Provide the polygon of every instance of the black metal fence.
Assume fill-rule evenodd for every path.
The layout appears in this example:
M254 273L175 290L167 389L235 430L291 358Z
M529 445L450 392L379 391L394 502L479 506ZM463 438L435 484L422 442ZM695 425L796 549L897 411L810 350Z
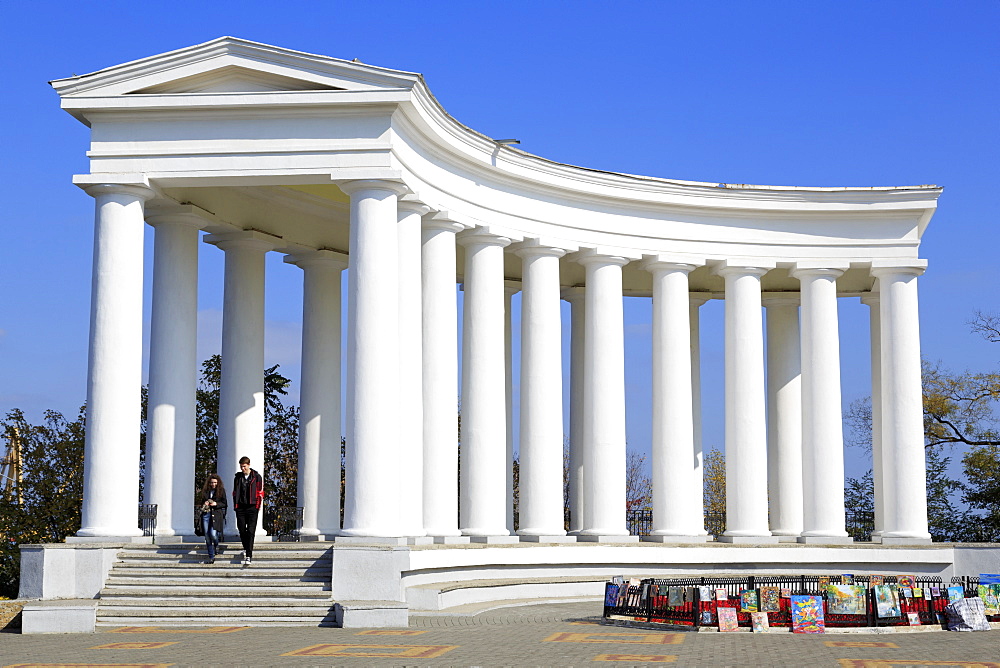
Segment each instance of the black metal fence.
M303 516L303 507L283 507L265 506L263 513L263 528L278 541L299 541L299 533L302 526Z
M138 504L138 528L143 531L143 536L153 536L157 525L157 504Z
M693 627L718 625L718 608L737 608L738 626L751 627L751 613L741 609L741 593L747 590L759 591L761 587L778 589L782 594L777 599L778 610L768 611L769 626L791 627L790 595L814 595L824 598L825 626L830 627L910 626L909 613L917 613L921 625L939 625L944 623L944 610L948 603L947 591L940 578L935 576L916 576L913 589L920 589L921 597L899 597L900 616L879 617L870 576L854 576L853 584L864 586L863 614L838 614L829 612L825 583L821 584L821 576L750 576L746 577L712 577L677 579L645 579L634 585L606 583L604 617ZM676 595L672 606L670 592L672 588L684 589L683 602ZM897 584L897 576L883 576L883 584ZM826 578L829 584L840 584L840 575ZM962 583L967 597L971 590L964 579ZM998 616L990 621L1000 620Z

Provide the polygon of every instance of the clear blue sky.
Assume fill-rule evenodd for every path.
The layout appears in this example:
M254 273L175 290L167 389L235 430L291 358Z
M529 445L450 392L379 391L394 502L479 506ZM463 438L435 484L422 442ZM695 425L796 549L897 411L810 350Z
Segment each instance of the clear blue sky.
M58 2L0 0L0 61L3 73L0 176L6 188L0 237L0 411L20 406L34 419L47 407L73 414L85 397L93 201L70 184L70 175L87 171L88 130L61 110L47 82L228 35L425 74L434 94L455 118L490 136L520 138L524 150L559 161L607 170L704 181L820 186L938 184L946 187L922 248L931 268L920 283L923 354L955 368L995 368L1000 349L973 337L965 324L975 308L997 310L1000 125L1000 2L935 2L455 2ZM269 260L267 356L297 382L300 275L275 257ZM629 442L638 450L649 447L649 304L627 299ZM841 299L844 402L868 394L867 307ZM704 306L706 446L721 445L721 303ZM202 264L200 355L218 351L221 302L221 253L204 246Z

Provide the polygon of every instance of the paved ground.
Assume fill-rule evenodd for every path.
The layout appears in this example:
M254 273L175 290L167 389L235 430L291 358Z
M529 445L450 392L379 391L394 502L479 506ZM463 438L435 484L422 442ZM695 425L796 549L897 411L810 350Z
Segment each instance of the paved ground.
M673 633L601 626L594 622L600 602L509 607L464 617L437 616L414 618L409 629L350 629L276 628L107 630L94 634L38 635L0 634L0 666L24 665L243 666L319 666L342 665L416 666L431 665L470 666L576 666L598 662L602 665L636 665L670 663L676 666L807 666L811 668L914 668L926 666L956 666L1000 668L1000 632L965 633L927 632L878 635L836 634L808 636L779 632L768 634Z

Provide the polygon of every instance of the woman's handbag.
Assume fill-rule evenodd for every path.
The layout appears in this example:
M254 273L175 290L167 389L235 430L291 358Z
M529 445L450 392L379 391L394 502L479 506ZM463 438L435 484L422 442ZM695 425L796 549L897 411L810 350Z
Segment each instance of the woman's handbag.
M203 537L204 535L204 530L202 520L202 514L199 507L196 511L194 517L194 531L196 536Z

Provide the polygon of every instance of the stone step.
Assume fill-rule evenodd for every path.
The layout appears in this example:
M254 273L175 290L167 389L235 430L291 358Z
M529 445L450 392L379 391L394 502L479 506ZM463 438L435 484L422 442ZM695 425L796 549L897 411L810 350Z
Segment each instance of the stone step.
M238 555L217 555L215 563L210 565L204 563L208 556L204 554L186 559L132 559L115 563L114 569L122 569L165 568L169 570L206 568L217 569L233 567L239 569L242 565ZM325 569L329 571L333 563L327 559L314 560L310 559L294 560L290 559L261 561L254 557L254 562L250 567L259 568L291 570L298 569Z
M333 607L332 602L325 606L298 607L292 606L260 608L251 608L236 606L213 606L200 609L196 607L158 607L154 609L145 608L140 606L99 608L97 615L107 618L118 617L220 617L220 616L233 618L240 617L256 618L265 617L291 617L300 618L323 617L331 611Z
M122 609L187 608L231 608L237 610L249 610L269 608L295 608L324 609L333 605L334 601L327 596L323 598L302 598L266 599L247 602L225 597L211 598L207 597L187 598L153 599L146 597L114 597L100 600L99 610L108 609Z
M319 577L308 578L272 577L260 576L255 573L234 573L227 575L205 575L195 578L181 574L149 577L140 577L122 576L112 573L105 584L105 588L156 587L179 586L183 587L202 586L229 587L233 586L266 588L281 587L306 587L322 589L326 583L326 579Z
M266 578L284 578L291 581L305 579L312 581L329 581L331 574L330 569L314 568L304 569L292 568L258 567L243 568L238 565L225 565L218 563L200 569L188 568L183 569L177 568L152 567L142 568L113 568L110 574L110 578L126 578L149 577L182 579L189 580L193 578L241 578L245 577Z
M161 551L150 551L124 550L119 553L119 560L180 560L186 558L198 558L205 559L207 555L206 547L202 546L198 549ZM278 561L290 560L313 561L331 561L330 556L325 552L318 551L314 552L297 550L275 551L261 551L255 548L253 558L257 560ZM239 558L242 550L235 548L228 548L219 553L220 555L233 558Z
M262 618L247 618L240 616L230 618L162 617L136 617L104 618L98 615L95 626L103 628L130 626L183 627L265 627L269 626L282 627L335 627L333 612L325 617L309 619L284 617Z
M276 598L314 598L318 599L329 598L329 590L324 591L321 587L301 586L242 586L211 586L199 587L190 583L184 587L158 587L144 586L106 587L100 591L100 598L144 596L150 598L182 598L205 597L250 599L267 597Z

